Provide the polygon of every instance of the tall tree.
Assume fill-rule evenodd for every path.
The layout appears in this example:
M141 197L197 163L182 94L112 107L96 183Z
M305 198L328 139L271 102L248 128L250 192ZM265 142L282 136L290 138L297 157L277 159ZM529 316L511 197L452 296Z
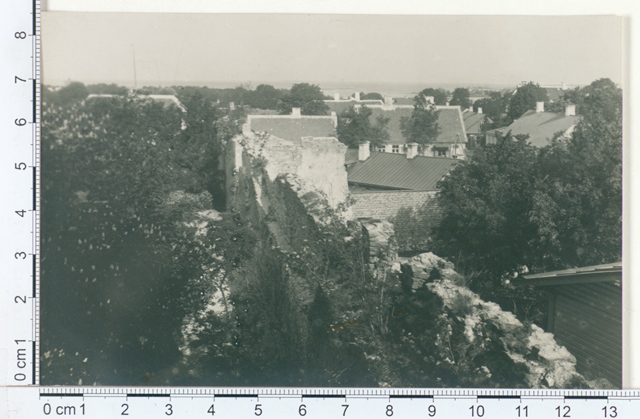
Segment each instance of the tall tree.
M532 242L538 250L536 263L542 268L558 268L568 266L582 266L616 261L621 258L622 232L622 127L620 114L614 119L621 102L617 101L617 106L589 110L567 141L554 141L540 152L538 173L544 176L537 184L531 216L538 226L538 234ZM595 103L605 103L610 100L610 91L591 92L589 99Z
M292 108L301 108L301 113L304 115L326 115L328 112L328 107L323 101L325 97L319 86L306 83L293 84L289 92L282 97L278 106L279 113L287 115L291 113Z
M511 94L507 92L494 91L489 93L488 97L483 98L475 101L473 105L474 112L478 112L479 108L482 108L482 112L492 121L483 125L482 129L486 131L487 130L508 126L512 121L506 113Z
M410 117L402 117L400 123L402 133L407 142L414 142L419 144L422 149L428 144L431 144L437 137L440 131L438 124L438 112L434 105L427 101L426 97L422 92L414 97L414 108Z
M246 104L252 107L260 109L272 109L274 110L278 108L278 103L284 94L282 90L277 89L271 85L261 84L256 87L256 90L248 92L245 101Z
M621 94L609 83L597 81L588 96L590 102L603 107L594 106L587 112L570 137L554 139L550 145L538 151L521 138L514 142L509 133L495 144L478 150L466 164L458 165L441 184L440 202L443 209L443 219L436 232L440 252L467 265L470 269L493 274L494 279L525 264L532 272L611 262L621 259L622 211L622 151Z
M469 89L465 88L456 88L453 93L452 98L449 105L457 105L464 109L468 109L471 105L470 94Z
M517 119L529 110L536 109L536 102L548 102L548 95L545 89L538 84L533 82L530 82L518 87L516 92L514 93L509 102L508 115L512 120Z
M384 97L380 93L376 92L372 92L368 93L361 92L361 100L379 100L384 101Z
M434 98L434 104L440 106L446 104L448 97L447 93L444 89L438 88L439 89L433 88L424 88L419 94L423 96L430 96Z
M495 279L502 273L514 270L524 262L535 227L528 218L532 200L531 192L535 182L534 170L536 149L527 144L524 137L516 139L507 134L494 144L477 150L471 160L457 166L441 184L439 199L443 215L441 223L435 230L437 247L440 254L455 257L456 261L472 271L480 271L492 274Z
M389 120L381 115L373 120L371 109L364 106L357 110L352 106L339 115L338 120L337 135L339 140L351 148L357 148L359 143L369 141L372 146L377 147L383 146L389 138L388 126Z

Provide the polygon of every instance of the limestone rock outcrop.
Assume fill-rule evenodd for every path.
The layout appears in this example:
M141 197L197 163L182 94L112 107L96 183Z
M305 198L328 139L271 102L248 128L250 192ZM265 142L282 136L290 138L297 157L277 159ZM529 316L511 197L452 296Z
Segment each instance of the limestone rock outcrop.
M487 359L487 364L478 369L489 377L497 367L502 370L510 365L492 365L490 360L494 356L484 356L482 352L485 347L487 351L501 350L513 364L511 368L522 371L525 386L533 388L561 388L590 387L590 385L575 369L576 359L565 347L558 345L553 336L534 324L523 324L510 312L502 310L498 304L485 301L462 284L461 277L454 269L453 264L431 253L426 253L414 257L400 265L402 279L410 284L412 293L426 290L440 299L444 313L455 320L459 328L450 328L449 333L457 334L467 354L474 353L474 359Z

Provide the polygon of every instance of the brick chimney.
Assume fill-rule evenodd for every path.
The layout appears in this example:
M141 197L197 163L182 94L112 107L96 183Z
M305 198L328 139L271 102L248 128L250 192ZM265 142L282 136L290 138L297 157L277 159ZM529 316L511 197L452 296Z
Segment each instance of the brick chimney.
M544 112L544 103L543 101L539 101L537 102L536 103L536 113L539 113Z
M355 92L355 95L354 96L356 101L360 101L361 100L360 96L360 92Z
M565 116L575 116L576 114L576 105L571 104L567 104L565 107Z
M392 106L393 104L393 98L389 96L385 96L387 97L384 97L384 102L386 106Z
M414 142L406 144L407 148L406 155L407 159L412 159L418 155L418 150L419 144Z
M482 107L478 107L477 112L479 114L483 114L483 109Z
M301 108L297 107L293 107L295 108L292 108L292 112L291 115L297 117L301 116Z
M359 148L358 159L360 161L364 161L368 159L370 155L370 142L366 141L359 144Z
M338 120L337 115L335 111L332 111L331 113L331 117L333 122L334 128L337 128L338 122Z
M334 100L336 101L340 101L340 94L338 93L334 93Z
M231 110L235 110L235 104L234 102L230 102L229 105L229 109Z

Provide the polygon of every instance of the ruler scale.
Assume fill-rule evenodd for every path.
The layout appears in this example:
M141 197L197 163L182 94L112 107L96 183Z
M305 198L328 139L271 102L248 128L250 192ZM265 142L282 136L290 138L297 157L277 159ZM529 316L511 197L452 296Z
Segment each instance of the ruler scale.
M124 416L145 418L171 416L177 418L217 417L230 418L327 418L332 417L382 419L391 417L410 418L637 418L640 411L640 392L620 390L545 390L479 389L380 389L234 388L63 388L32 388L11 388L16 401L23 399L29 402L16 407L23 417L35 418L53 416L85 416L93 418L111 418Z

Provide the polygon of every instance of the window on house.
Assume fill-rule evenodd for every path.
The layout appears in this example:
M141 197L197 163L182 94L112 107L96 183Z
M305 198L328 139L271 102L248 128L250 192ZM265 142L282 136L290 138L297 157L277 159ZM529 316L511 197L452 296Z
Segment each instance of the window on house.
M398 145L392 145L392 152L395 153L399 153L400 151L400 146Z
M434 156L439 157L447 157L448 149L449 148L440 147L438 147L433 149L434 153Z
M377 150L379 152L385 152L386 150L384 146L380 146L382 147L378 147Z

